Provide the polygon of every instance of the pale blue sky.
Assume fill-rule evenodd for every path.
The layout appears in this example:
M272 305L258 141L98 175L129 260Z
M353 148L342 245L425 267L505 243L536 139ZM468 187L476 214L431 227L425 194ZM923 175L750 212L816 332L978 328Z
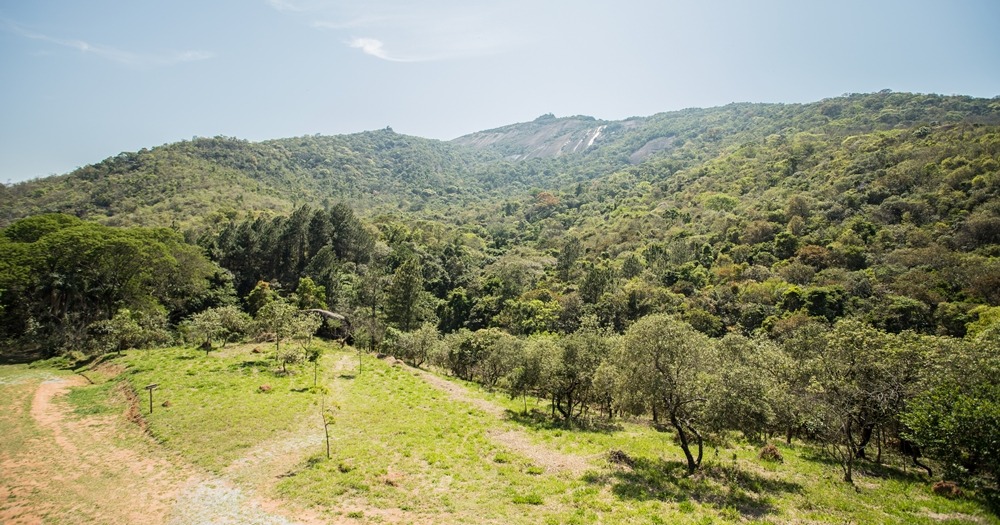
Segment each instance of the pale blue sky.
M704 1L700 2L521 0L487 2L472 0L198 0L0 0L0 183L65 172L116 154L198 136L226 135L255 140L315 134L341 134L392 126L397 132L441 139L530 119L546 113L616 119L690 107L709 107L735 102L809 102L846 93L891 90L991 97L1000 95L1000 1Z

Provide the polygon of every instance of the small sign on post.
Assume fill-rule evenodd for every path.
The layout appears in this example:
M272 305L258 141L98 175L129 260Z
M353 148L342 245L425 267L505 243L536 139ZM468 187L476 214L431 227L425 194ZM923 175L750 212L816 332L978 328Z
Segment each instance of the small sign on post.
M149 413L151 414L153 410L153 390L159 386L159 384L155 383L154 384L150 384L144 387L149 393Z

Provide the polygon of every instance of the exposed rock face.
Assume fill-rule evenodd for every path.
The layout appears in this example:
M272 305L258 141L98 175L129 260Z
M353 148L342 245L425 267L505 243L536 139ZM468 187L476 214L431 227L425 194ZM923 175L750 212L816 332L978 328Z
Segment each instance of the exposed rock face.
M553 158L576 153L581 153L598 145L608 136L607 130L609 122L597 120L591 117L580 116L557 118L547 114L531 122L510 125L490 130L475 133L454 139L453 142L478 148L491 148L503 152L510 160L522 160L534 158Z
M577 116L557 118L549 114L540 117L531 122L515 124L471 134L456 138L451 142L481 149L492 149L500 152L509 160L524 160L538 158L554 158L585 153L613 143L627 136L630 132L642 129L648 118L633 118L622 121L605 121L586 116ZM650 156L673 146L673 137L656 137L629 153L629 161L634 164L640 163Z

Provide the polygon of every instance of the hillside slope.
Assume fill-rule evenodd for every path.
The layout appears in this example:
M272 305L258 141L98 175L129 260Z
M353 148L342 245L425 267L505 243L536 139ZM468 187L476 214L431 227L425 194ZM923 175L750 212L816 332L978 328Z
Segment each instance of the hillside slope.
M471 134L447 143L397 134L388 129L341 136L312 136L257 142L221 137L196 139L115 156L64 175L0 187L0 226L35 213L64 212L113 224L200 227L241 215L288 213L294 206L344 200L364 216L394 210L414 212L451 210L457 214L474 203L495 202L501 198L555 189L609 176L628 167L671 158L673 170L692 168L718 157L738 145L760 141L774 134L813 133L834 140L869 132L961 123L992 126L1000 123L1000 101L965 97L882 92L868 95L853 95L807 104L731 104L724 107L676 111L618 121L544 115L534 121Z

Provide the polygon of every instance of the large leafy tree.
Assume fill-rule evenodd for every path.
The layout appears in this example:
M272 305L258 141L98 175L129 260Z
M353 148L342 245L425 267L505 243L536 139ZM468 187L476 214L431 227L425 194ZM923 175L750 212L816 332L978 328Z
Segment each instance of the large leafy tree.
M905 404L907 394L917 380L922 358L918 345L907 344L891 334L879 331L857 320L849 319L840 321L822 339L822 346L806 364L811 372L811 385L802 401L809 405L817 425L816 431L830 453L839 461L844 473L844 481L852 483L855 460L866 457L866 449L875 431L896 419Z
M666 418L676 433L686 460L688 472L693 473L702 462L704 438L700 428L706 421L704 410L713 382L711 371L715 349L708 338L685 323L671 316L659 314L644 317L631 326L623 336L613 358L619 372L618 397L624 408L633 412L646 412L651 410Z
M591 326L586 326L578 331L560 339L555 348L556 352L550 362L550 366L545 369L541 381L552 400L555 408L567 424L577 417L584 406L592 400L594 376L600 364L610 353L614 340Z
M62 349L77 348L91 339L86 330L91 324L112 319L120 309L127 308L132 312L160 313L164 309L169 319L178 319L197 306L220 298L213 289L220 270L205 258L196 247L186 244L178 233L165 229L115 228L56 215L29 218L15 223L3 231L5 249L0 254L0 284L3 315L2 329L6 338L48 354Z
M199 342L201 346L207 353L211 351L215 340L221 340L223 348L233 339L243 334L250 328L251 317L234 305L227 306L208 309L193 315L182 324L182 329L187 332L187 336L191 339Z
M1000 386L995 379L1000 373L1000 329L993 327L962 345L936 351L931 361L935 364L930 370L921 388L909 405L902 419L908 429L907 436L928 452L942 461L949 477L961 477L968 474L982 474L991 476L1000 483Z

